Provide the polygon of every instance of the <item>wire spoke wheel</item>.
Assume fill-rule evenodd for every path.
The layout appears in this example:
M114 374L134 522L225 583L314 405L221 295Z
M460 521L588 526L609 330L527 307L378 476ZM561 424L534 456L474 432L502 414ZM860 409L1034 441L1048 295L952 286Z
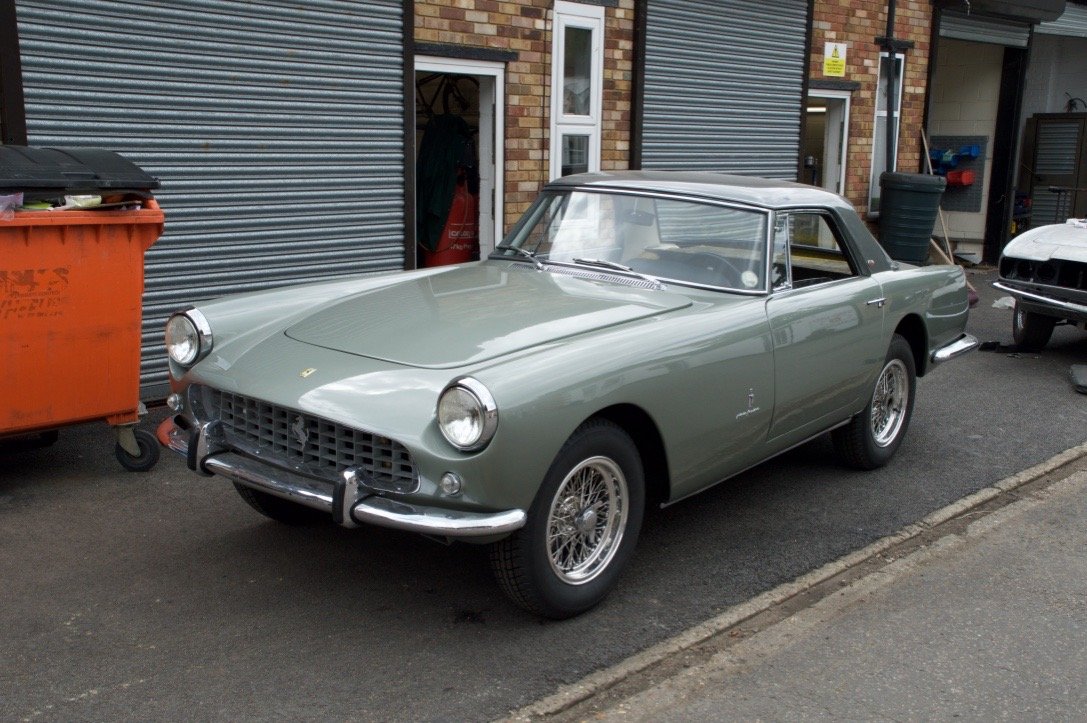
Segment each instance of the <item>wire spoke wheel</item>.
M871 422L873 439L878 446L885 447L892 443L897 437L905 421L909 390L909 377L905 366L900 359L893 359L886 364L875 386L871 408Z
M570 471L560 485L552 501L547 522L547 553L553 571L561 579L570 584L582 584L592 580L605 569L620 546L628 512L627 482L622 471L614 461L605 457L592 457L581 462Z
M844 425L832 431L832 438L839 454L845 463L855 468L870 470L884 465L892 458L904 437L909 424L915 395L916 363L913 349L903 336L895 334L892 338L884 364L876 378L869 401L865 408Z
M593 419L581 424L563 445L543 479L528 513L525 526L511 535L495 542L491 549L491 563L499 583L513 602L536 614L555 619L565 619L594 607L613 589L638 540L645 503L645 474L639 452L629 434L609 420Z

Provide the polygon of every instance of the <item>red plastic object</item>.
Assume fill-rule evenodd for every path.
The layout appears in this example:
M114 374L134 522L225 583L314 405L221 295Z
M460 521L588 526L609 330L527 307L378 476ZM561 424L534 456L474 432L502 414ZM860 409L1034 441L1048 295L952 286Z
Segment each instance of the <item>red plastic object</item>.
M164 216L155 199L149 199L140 210L58 211L17 211L11 220L0 220L0 367L0 436L47 430L78 422L103 419L114 426L138 422L142 296L144 281L143 254L163 232Z
M466 262L479 259L478 197L468 192L466 180L460 178L456 185L450 211L436 250L430 251L424 248L420 248L423 267L431 267Z
M975 175L974 171L968 170L963 170L959 171L948 171L946 175L948 185L953 186L959 186L963 187L972 185L975 181Z

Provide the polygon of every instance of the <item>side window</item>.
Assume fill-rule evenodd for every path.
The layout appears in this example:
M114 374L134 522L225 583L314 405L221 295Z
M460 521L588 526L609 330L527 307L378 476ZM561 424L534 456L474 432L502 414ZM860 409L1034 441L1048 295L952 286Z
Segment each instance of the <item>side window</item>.
M793 287L798 288L820 284L859 275L837 231L826 216L813 212L792 212L778 215L775 226L773 270L775 288Z

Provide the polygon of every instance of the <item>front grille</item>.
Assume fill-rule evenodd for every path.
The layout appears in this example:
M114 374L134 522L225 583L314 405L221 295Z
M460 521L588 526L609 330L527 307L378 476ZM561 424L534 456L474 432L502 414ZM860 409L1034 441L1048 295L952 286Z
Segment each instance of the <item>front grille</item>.
M1007 280L1033 283L1079 291L1087 291L1087 263L1075 261L1055 259L1040 262L1004 256L1000 261L999 273L1001 277Z
M325 420L318 417L244 396L206 387L202 396L208 418L220 420L226 442L232 447L274 464L316 477L336 481L343 470L353 466L369 477L370 487L397 492L414 492L419 482L408 449L391 439Z

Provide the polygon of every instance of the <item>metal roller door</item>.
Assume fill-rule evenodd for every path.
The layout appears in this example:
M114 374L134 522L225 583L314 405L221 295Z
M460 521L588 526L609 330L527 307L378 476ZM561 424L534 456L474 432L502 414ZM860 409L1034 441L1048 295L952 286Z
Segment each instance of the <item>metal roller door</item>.
M807 69L808 0L778 0L772 3L754 3L742 0L649 0L646 21L642 163L644 168L708 170L791 179L797 176L804 77Z
M969 16L959 13L944 11L940 15L939 36L948 38L974 42L988 43L1013 47L1024 48L1029 47L1031 27L1028 23L1018 23L974 15Z
M401 0L310 0L304 3L266 1L164 0L136 4L86 0L59 9L55 2L17 1L29 143L36 146L87 145L113 149L161 179L157 196L167 216L166 232L146 256L142 380L145 399L164 393L166 376L160 331L168 313L196 299L356 273L404 268L403 50Z

